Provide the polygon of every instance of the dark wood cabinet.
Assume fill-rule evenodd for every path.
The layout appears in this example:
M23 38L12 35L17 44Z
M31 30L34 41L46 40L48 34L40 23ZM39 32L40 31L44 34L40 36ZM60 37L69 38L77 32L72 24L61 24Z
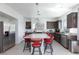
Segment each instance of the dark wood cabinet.
M78 13L76 12L74 12L67 15L67 28L77 28L77 18L78 14L77 16Z
M31 29L31 22L29 21L30 22L26 22L26 29Z
M61 35L61 44L66 48L71 51L72 50L71 45L73 44L71 42L73 41L77 41L77 36L75 35Z
M47 23L47 29L53 29L53 28L57 29L58 27L58 21L50 22L49 20Z
M60 43L61 41L61 34L53 33L54 36L56 41Z
M61 44L66 48L68 48L68 43L67 36L66 35L62 35L61 38Z
M75 52L74 49L75 46L77 46L77 35L72 36L74 35L70 36L67 36L68 42L68 50L72 52Z
M57 29L58 29L58 21L54 22L54 28Z

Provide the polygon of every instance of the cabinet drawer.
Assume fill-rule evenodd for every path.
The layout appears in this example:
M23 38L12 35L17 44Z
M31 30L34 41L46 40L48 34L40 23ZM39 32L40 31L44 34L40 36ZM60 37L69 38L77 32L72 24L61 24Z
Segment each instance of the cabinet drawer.
M67 39L73 40L77 40L77 36L67 36Z

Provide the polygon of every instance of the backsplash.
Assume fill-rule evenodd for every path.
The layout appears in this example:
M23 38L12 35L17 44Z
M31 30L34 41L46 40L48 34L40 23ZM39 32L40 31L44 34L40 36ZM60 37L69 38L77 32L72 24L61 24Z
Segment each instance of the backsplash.
M69 31L71 33L77 33L77 28L70 28Z
M62 31L61 32L65 34L77 34L77 28L71 28L69 29L65 29Z

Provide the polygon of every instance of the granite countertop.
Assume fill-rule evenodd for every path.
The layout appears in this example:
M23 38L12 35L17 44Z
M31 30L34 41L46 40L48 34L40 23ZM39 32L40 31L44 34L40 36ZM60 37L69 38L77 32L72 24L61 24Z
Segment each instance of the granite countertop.
M76 33L66 33L63 35L75 36L78 34Z
M76 34L78 33L62 33L62 32L59 34L63 35L74 36L78 35Z

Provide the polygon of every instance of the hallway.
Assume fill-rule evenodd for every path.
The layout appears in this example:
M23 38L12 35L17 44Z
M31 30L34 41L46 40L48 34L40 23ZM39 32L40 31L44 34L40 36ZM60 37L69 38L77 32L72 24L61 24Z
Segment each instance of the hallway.
M3 53L0 54L2 55L31 55L28 50L27 50L23 52L23 42L21 43L18 45L17 45L14 47ZM55 41L53 43L53 51L54 49L53 55L74 55L66 49L65 48ZM49 55L51 54L46 52L45 55ZM38 52L35 52L35 55L38 55Z

